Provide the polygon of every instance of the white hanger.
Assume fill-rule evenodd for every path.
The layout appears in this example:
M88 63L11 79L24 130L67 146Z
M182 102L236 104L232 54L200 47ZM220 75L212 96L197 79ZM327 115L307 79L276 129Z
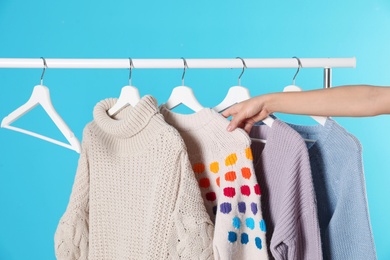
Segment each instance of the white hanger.
M49 90L46 86L42 85L43 80L43 76L47 66L46 61L42 58L44 62L44 67L43 72L41 78L40 85L35 86L31 95L28 101L24 104L12 112L2 120L1 127L16 131L39 138L67 148L75 151L80 154L81 147L78 140L70 129L56 111L53 106L50 96ZM16 127L10 125L15 121L38 105L39 103L54 122L59 129L69 142L69 144L64 143L59 141L36 133Z
M296 57L292 57L295 58L298 60L298 68L296 73L295 74L293 78L292 85L289 85L284 88L283 92L293 92L302 91L302 90L299 86L295 85L295 79L300 70L300 69L302 66L300 59ZM311 117L316 121L322 125L324 126L326 122L327 118L328 117L318 116L309 116Z
M250 93L248 89L242 86L241 85L241 78L245 70L246 66L245 62L242 58L238 57L235 59L241 59L243 66L242 71L238 78L238 84L237 86L233 86L229 88L228 92L223 101L213 108L215 111L219 113L225 110L231 106L242 101L246 100L250 98Z
M186 68L188 68L186 61L184 58L182 58L184 62L184 69L182 77L182 86L178 86L173 89L170 95L170 96L165 104L166 107L170 110L182 104L194 111L197 112L204 108L199 102L196 98L193 91L190 87L186 86L184 86L184 77L186 70Z
M108 114L111 116L115 115L117 113L121 110L129 105L133 106L133 107L141 100L140 95L138 90L136 87L132 86L132 73L133 63L131 58L129 58L130 62L129 84L129 85L123 87L121 91L120 95L116 103L113 107L108 110Z
M233 105L237 103L241 102L250 98L250 93L248 89L242 86L241 85L241 78L244 72L247 67L244 60L242 58L238 57L236 58L241 60L243 64L242 72L238 78L238 85L234 86L229 89L227 94L222 102L213 108L213 109L219 113ZM272 127L274 120L272 117L268 116L268 117L262 120L263 123L270 127Z
M241 102L250 98L250 93L248 89L244 87L237 85L239 86L234 86L230 87L227 94L221 103L220 102L217 106L213 107L214 110L219 113L225 110L235 104Z

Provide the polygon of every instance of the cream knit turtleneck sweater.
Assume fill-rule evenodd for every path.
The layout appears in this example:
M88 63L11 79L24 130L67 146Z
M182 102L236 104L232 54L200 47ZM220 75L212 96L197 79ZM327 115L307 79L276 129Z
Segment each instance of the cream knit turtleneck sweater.
M74 183L68 206L58 225L55 237L55 250L58 259L98 259L111 260L134 259L213 259L212 247L213 225L206 211L196 179L190 165L184 143L176 130L164 122L162 115L158 111L156 100L150 96L146 96L133 108L129 106L112 119L106 112L115 104L116 99L107 99L100 102L94 108L94 120L85 127L83 135L82 150Z

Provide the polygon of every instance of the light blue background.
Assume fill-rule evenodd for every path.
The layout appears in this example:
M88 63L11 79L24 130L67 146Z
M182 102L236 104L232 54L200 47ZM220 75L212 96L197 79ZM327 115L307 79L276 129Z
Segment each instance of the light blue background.
M234 58L238 56L245 58L315 57L357 57L357 69L333 69L333 85L360 83L383 85L390 85L390 4L389 0L269 1L204 1L122 1L60 0L54 1L0 0L0 57L51 58L189 58ZM58 222L66 207L77 166L78 154L63 147L12 131L0 128L0 260L54 259L53 236ZM359 139L363 146L366 183L373 230L379 259L390 259L390 205L389 201L390 167L390 124L389 115L369 118L335 118L338 122ZM121 87L127 84L128 70L93 69L47 69L43 83L49 87L54 106L80 140L85 124L92 120L92 109L100 99L119 96ZM199 101L205 106L214 106L222 100L229 87L236 84L240 69L188 69L185 84L192 87ZM42 69L0 69L0 119L28 100L34 85L38 85ZM139 88L141 95L152 94L161 103L166 101L173 87L181 84L182 69L135 70L133 72L133 84ZM247 69L241 83L250 89L252 95L280 91L291 82L295 69ZM59 139L64 140L42 109L38 107L13 124ZM296 83L305 90L319 88L323 85L323 69L302 69ZM306 116L280 117L296 123L313 123Z

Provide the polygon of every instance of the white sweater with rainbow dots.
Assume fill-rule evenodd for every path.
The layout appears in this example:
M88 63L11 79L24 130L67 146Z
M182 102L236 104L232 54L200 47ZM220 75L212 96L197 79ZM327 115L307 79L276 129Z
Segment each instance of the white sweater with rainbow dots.
M268 259L267 246L265 237L266 233L266 226L262 216L260 200L261 191L256 178L253 166L253 160L250 146L251 141L248 135L240 128L232 132L225 131L229 121L211 109L205 108L196 113L187 115L174 113L162 105L159 111L164 115L165 121L177 129L182 137L187 147L189 158L198 181L206 208L215 226L213 244L215 259L228 260L241 260Z

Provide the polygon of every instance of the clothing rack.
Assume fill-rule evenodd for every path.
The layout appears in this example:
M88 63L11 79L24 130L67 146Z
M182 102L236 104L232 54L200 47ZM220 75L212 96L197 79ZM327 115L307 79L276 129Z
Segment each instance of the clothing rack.
M106 69L125 69L130 67L128 59L69 59L45 58L46 64L46 68L71 68L76 69L80 68L91 69L97 68ZM301 64L301 68L324 68L324 87L327 88L331 86L331 68L356 68L356 57L350 58L298 58ZM296 58L242 58L245 62L246 68L299 68L299 64ZM241 59L237 58L225 58L221 59L185 59L188 69L198 68L203 68L207 69L212 68L243 68L243 63ZM132 59L133 68L138 69L171 69L184 68L183 58L181 59ZM44 68L43 58L0 58L0 68Z

